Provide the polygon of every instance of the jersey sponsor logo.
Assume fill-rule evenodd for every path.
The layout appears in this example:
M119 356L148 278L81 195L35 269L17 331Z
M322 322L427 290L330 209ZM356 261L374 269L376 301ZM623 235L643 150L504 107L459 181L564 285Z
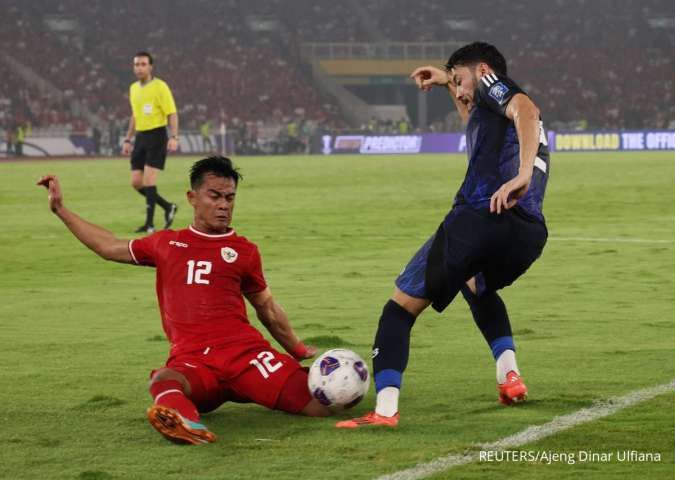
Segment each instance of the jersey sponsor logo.
M169 240L169 245L173 245L178 247L187 248L189 244L176 241L171 240L170 242Z
M223 259L226 263L233 263L237 260L238 256L238 252L233 249L230 247L224 247L222 248L221 249L221 255Z
M488 95L498 102L500 105L503 103L505 94L509 91L508 87L501 82L498 82L491 86L488 92Z
M143 113L146 115L152 115L153 111L153 105L149 103L147 103L143 105Z

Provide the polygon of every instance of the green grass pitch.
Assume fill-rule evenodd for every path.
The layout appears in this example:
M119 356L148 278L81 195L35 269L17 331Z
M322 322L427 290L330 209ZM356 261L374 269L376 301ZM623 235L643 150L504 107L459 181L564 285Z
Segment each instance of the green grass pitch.
M411 356L402 391L400 428L394 431L337 431L333 419L299 418L252 405L226 405L203 419L219 437L217 444L186 448L167 443L145 420L148 372L164 363L167 351L154 295L154 270L104 262L77 242L47 209L46 192L33 186L41 173L59 174L68 207L125 238L144 220L144 200L129 187L127 160L35 161L0 163L0 259L0 479L39 479L366 479L393 472L451 453L473 451L480 442L491 442L604 399L675 379L675 211L673 204L675 161L672 153L554 154L545 211L551 236L543 256L514 286L503 291L514 329L520 367L530 389L530 402L512 409L497 405L493 359L460 297L442 315L427 311L413 329ZM323 349L345 345L367 358L380 311L392 290L394 277L446 214L466 169L464 155L422 156L240 157L234 160L243 172L233 226L261 247L268 282L300 335ZM477 462L437 474L434 478L611 478L675 478L675 394L671 393L521 448L559 452L635 450L661 453L661 462L551 464ZM171 158L159 182L160 194L180 204L176 227L187 226L192 215L185 198L188 169L194 158ZM372 386L367 399L343 418L372 409L374 393Z

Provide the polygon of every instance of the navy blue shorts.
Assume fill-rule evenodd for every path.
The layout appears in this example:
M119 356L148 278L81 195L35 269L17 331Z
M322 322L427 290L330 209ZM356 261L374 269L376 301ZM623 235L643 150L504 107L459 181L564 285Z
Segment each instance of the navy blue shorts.
M434 309L440 312L446 308L469 279L475 276L479 295L486 291L496 291L511 284L526 271L541 254L548 238L545 223L527 218L515 208L506 211L499 215L467 206L455 206L448 214L435 233L425 242L396 279L396 286L405 293L413 297L429 299Z

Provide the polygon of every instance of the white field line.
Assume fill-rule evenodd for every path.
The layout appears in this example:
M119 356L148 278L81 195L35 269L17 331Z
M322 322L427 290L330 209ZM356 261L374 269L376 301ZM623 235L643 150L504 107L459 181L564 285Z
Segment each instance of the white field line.
M549 241L574 242L605 243L647 244L675 244L675 239L652 239L642 238L620 237L561 237L553 236L548 238ZM409 235L392 235L388 236L382 235L361 235L355 234L353 235L347 235L343 237L336 237L340 240L350 240L357 239L378 241L381 240L389 240L393 238L409 238ZM329 238L334 239L336 238L334 234L327 234L323 236L314 235L310 236L302 236L303 240L325 240ZM275 237L278 239L286 239L283 235Z
M666 239L648 239L624 237L605 238L583 237L557 237L549 237L549 240L558 241L581 242L606 243L620 243L665 244L670 244L675 243L675 239L668 240Z
M634 391L622 396L596 402L593 406L581 409L573 413L556 417L551 421L542 425L529 427L522 431L515 434L490 443L475 445L482 451L501 451L525 445L553 435L581 424L593 421L613 414L619 411L663 394L675 391L675 379L667 383ZM479 460L479 451L462 454L450 454L391 474L380 476L375 480L411 480L422 479L447 470Z

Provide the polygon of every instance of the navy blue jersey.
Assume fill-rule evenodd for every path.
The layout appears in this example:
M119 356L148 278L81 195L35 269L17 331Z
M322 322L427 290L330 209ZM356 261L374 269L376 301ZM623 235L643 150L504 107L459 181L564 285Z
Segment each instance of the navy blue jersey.
M514 122L506 118L506 109L509 102L516 94L525 92L507 77L489 74L481 78L474 94L474 107L470 113L466 134L467 151L469 160L466 176L455 199L454 205L470 205L475 209L489 208L491 196L505 183L517 175L520 163L519 154L520 149ZM544 222L542 207L549 170L549 155L546 137L542 122L540 122L540 142L529 191L518 202L514 208L527 217Z

